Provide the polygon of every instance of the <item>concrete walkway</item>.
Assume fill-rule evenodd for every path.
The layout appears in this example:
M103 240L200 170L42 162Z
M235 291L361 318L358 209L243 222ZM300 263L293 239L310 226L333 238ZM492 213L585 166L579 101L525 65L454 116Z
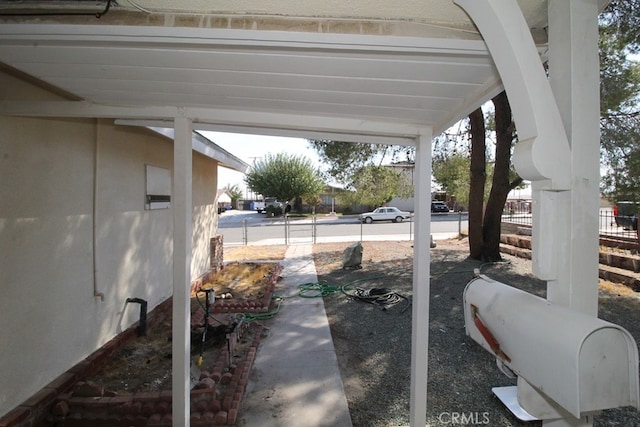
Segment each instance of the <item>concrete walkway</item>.
M268 336L263 339L258 349L251 376L240 410L238 426L275 427L289 426L304 427L351 427L352 425L334 347L322 298L297 298L299 284L318 282L310 244L291 244L286 253L282 273L283 280L276 286L275 295L292 297L283 302L280 312L269 325Z

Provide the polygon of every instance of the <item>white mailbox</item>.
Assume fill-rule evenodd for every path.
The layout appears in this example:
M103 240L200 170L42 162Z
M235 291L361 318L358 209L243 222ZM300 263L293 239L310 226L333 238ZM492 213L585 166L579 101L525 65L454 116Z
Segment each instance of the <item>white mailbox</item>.
M638 407L639 398L638 381L638 351L634 338L623 328L595 317L553 304L544 299L481 275L467 285L464 292L464 310L466 331L470 337L496 356L499 361L577 418L583 414L604 409L630 405Z

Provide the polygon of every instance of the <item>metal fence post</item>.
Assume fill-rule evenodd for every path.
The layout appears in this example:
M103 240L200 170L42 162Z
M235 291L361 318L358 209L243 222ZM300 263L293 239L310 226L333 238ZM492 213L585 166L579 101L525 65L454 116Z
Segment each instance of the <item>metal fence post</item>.
M284 223L285 241L285 245L288 245L289 243L289 228L288 217L286 213L285 212L284 219Z
M312 240L313 244L316 244L317 238L317 225L315 212L312 218Z
M248 245L248 237L247 220L245 217L243 220L243 245L246 246Z

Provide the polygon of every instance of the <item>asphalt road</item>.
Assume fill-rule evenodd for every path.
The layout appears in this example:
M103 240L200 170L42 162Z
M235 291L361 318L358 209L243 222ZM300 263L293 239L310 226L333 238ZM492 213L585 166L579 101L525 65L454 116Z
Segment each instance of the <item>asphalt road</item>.
M250 211L243 211L231 210L219 215L219 233L223 235L225 245L260 244L311 243L338 241L381 240L409 240L413 239L414 225L412 221L405 221L401 223L383 222L378 222L371 224L361 224L356 216L330 216L323 214L316 217L315 222L311 219L290 219L286 221L282 218L268 219L265 215ZM449 237L457 235L460 230L468 230L466 213L461 216L457 213L440 214L433 213L431 217L431 233L435 237Z

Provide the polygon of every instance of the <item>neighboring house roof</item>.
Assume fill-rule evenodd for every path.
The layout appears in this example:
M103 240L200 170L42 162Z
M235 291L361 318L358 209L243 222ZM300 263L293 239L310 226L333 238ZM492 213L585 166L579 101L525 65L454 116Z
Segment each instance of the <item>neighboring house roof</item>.
M227 192L223 189L219 189L217 192L217 199L218 203L222 203L227 204L232 202L231 198Z
M400 161L389 164L389 166L396 167L415 167L415 162L413 161Z

